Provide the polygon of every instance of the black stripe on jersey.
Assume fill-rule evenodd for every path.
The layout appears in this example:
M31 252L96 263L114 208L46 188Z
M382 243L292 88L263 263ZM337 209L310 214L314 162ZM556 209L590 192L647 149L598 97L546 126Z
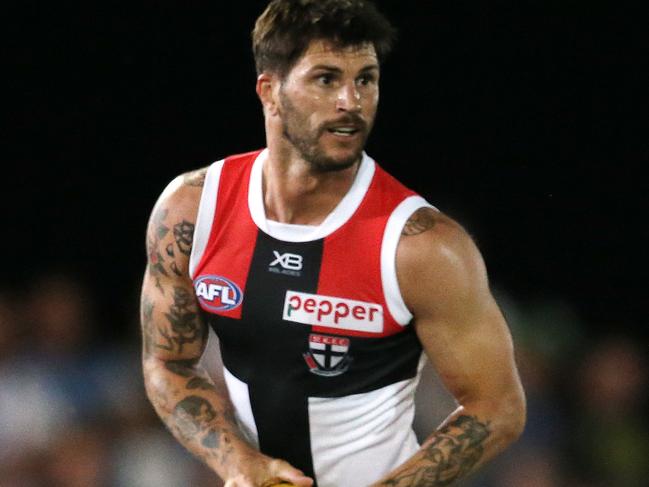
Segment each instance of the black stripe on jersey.
M284 459L310 476L314 477L309 428L307 386L299 377L304 376L305 365L301 354L308 340L310 327L301 324L284 322L282 318L284 302L287 289L316 294L323 249L323 241L296 243L280 241L260 231L257 240L246 287L246 298L243 305L241 325L254 330L257 356L252 361L257 364L254 370L247 370L246 377L249 387L251 404L258 431L260 449L268 455Z
M283 309L287 291L317 294L324 240L300 243L279 241L258 230L256 242L244 291L241 320L211 315L210 323L219 336L223 363L235 377L247 384L250 402L257 429L260 448L265 454L285 460L314 478L308 411L308 397L339 397L371 391L415 376L422 349L412 326L405 327L402 333L385 337L346 337L343 329L338 333L313 332L312 326L283 320ZM348 369L339 375L325 376L314 373L306 361L310 346L309 336L313 333L319 335L344 337L349 340ZM341 278L359 279L363 276L345 276L345 270L341 269ZM322 355L334 352L325 349Z

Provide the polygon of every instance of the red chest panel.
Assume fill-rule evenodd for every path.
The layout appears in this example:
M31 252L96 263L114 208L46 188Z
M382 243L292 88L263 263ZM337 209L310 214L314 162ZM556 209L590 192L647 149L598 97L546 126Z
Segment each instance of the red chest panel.
M286 286L284 301L267 310L268 317L312 326L314 331L356 336L375 337L391 335L404 329L391 316L385 301L381 272L381 250L385 227L392 210L405 198L413 194L381 169L377 165L368 188L352 215L317 245L312 242L282 242L267 235L262 236L267 240L277 240L277 245L264 257L268 262L268 267L255 274L255 279L266 280L269 287ZM204 311L240 320L247 300L264 298L248 294L251 266L258 248L260 230L252 219L248 196L253 164L260 152L254 152L225 159L221 172L213 223L208 243L196 270L194 279L199 300ZM276 280L278 272L282 277L310 274L306 281L316 284L300 288L300 279Z

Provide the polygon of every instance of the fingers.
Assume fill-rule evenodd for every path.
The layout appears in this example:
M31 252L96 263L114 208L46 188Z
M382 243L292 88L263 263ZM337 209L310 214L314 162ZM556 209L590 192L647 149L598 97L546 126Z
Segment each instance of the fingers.
M275 478L275 482L264 484L269 486L282 485L290 485L302 487L311 487L313 484L313 479L307 476L305 476L303 472L293 467L288 463L281 460L273 460L271 463L271 470Z
M243 473L229 479L225 483L224 487L311 487L313 484L313 479L304 475L305 474L284 461L275 459L257 466L254 470Z
M253 481L246 477L242 475L230 479L225 482L224 487L258 487Z
M239 477L228 480L224 485L224 487L296 487L300 486L309 487L313 484L313 480L302 475L302 483L293 483L283 480L275 479L265 482L260 485L245 478Z

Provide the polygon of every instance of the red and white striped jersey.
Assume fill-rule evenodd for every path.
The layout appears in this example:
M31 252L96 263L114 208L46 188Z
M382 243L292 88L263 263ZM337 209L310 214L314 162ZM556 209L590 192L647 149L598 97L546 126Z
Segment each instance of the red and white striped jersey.
M283 224L266 220L262 190L262 169L268 150L228 157L209 166L197 215L190 265L196 296L209 325L218 336L226 380L240 426L265 454L284 459L314 478L318 487L363 486L375 481L411 456L419 448L411 426L414 413L414 394L422 364L422 349L411 325L412 316L401 297L396 274L396 251L402 228L414 211L430 204L397 181L365 154L351 189L319 226Z

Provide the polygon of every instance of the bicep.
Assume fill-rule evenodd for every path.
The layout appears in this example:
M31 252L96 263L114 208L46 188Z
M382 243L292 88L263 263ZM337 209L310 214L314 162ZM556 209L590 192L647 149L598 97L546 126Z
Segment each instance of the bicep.
M518 380L515 368L512 341L507 325L496 303L490 298L484 303L478 304L466 303L464 310L460 313L419 320L415 325L418 336L427 355L447 388L459 402L465 405L471 402L503 397L516 389Z
M399 277L405 300L413 312L415 329L425 351L445 385L457 400L464 405L471 402L486 401L506 395L519 393L520 387L514 360L512 340L506 321L490 290L482 256L469 236L457 225L442 219L436 228L409 240L405 239L400 248L401 271Z
M191 233L186 231L193 228L193 224L177 211L168 209L163 199L153 211L147 232L147 264L143 281L140 308L144 357L152 357L167 361L172 360L196 360L201 356L207 337L207 328L201 317L198 305L188 273L189 249L191 245Z

